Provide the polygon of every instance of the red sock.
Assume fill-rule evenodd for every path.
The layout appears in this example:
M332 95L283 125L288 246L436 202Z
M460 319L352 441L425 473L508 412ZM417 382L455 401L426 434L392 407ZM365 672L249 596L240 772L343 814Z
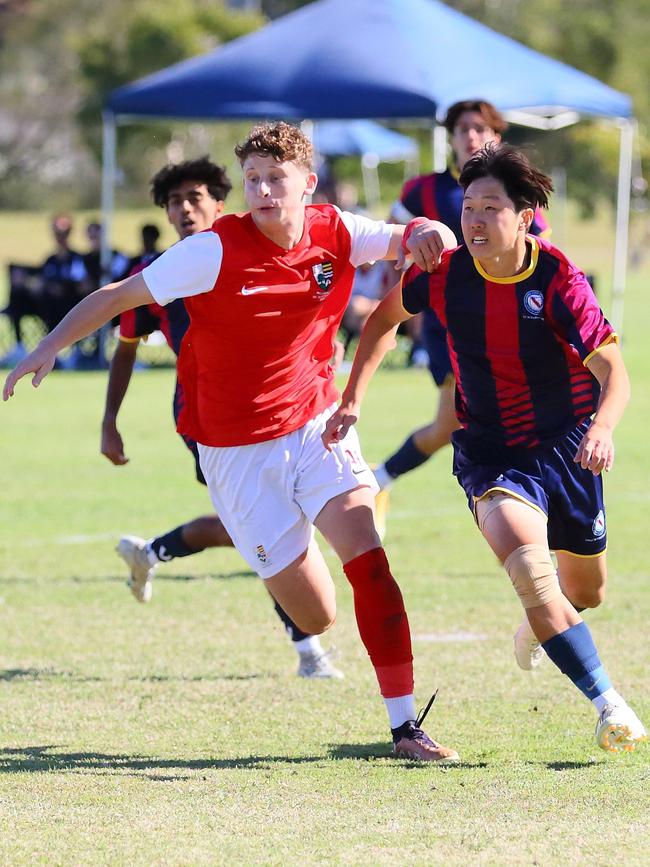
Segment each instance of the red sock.
M381 694L385 699L413 694L413 671L410 633L408 621L400 589L393 577L383 548L375 548L358 556L344 565L344 571L353 589L355 612L359 632L376 672Z

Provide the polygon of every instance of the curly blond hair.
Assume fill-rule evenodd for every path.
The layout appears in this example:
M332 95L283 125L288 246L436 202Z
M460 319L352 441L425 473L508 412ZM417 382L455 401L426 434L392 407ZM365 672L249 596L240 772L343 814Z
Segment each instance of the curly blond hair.
M313 167L313 147L311 142L301 131L298 127L282 122L259 124L250 131L245 141L235 147L235 153L242 165L250 154L257 154L263 156L271 156L278 162L292 162L310 172Z

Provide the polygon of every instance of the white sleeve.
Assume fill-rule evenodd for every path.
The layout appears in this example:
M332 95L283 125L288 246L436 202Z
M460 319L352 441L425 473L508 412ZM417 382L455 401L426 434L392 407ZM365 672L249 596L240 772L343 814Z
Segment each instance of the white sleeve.
M213 288L219 274L223 257L223 247L220 237L211 231L196 234L176 243L141 272L148 288L157 303L164 306L176 298L187 297L208 292Z
M385 222L374 220L360 215L342 211L340 215L351 237L351 244L350 263L356 267L362 264L384 258L388 250L392 235L393 227Z

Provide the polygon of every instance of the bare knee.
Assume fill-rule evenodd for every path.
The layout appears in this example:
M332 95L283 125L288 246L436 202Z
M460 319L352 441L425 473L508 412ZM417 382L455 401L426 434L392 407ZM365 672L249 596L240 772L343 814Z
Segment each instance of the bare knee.
M604 601L606 592L607 572L606 563L603 557L592 560L580 561L576 562L576 558L570 558L565 554L558 554L558 561L560 580L564 594L577 609L587 609L596 608Z
M592 587L582 587L571 593L570 601L576 608L583 609L588 609L597 608L604 600L606 591L604 582L598 586Z
M330 629L334 624L336 617L336 612L332 612L324 611L320 612L303 613L295 621L297 626L304 632L309 635L319 635Z

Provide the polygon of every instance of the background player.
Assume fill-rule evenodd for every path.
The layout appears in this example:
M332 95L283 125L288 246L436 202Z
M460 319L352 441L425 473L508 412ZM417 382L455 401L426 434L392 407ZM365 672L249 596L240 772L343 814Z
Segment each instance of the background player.
M402 597L376 533L373 518L375 480L362 458L354 429L331 453L324 450L320 436L337 396L330 363L335 335L350 296L354 266L376 258L397 259L405 229L339 211L331 205L304 206L317 185L311 144L297 128L281 123L255 128L236 151L242 165L248 214L221 217L210 230L181 241L139 274L90 295L8 376L3 394L7 400L18 380L32 370L36 386L53 367L56 350L129 308L184 297L191 321L178 362L185 398L178 429L199 443L200 462L216 509L241 554L265 581L269 591L301 628L317 634L331 626L336 614L334 583L313 535L316 525L342 561L352 589L359 632L370 657L388 713L396 755L432 761L457 761L457 753L429 739L416 718L410 633ZM434 269L444 244L455 246L455 236L440 224L412 227L407 249L424 269Z
M176 299L164 307L154 303L124 312L120 318L120 338L110 365L105 410L102 425L101 452L116 466L127 464L122 438L117 427L117 417L132 375L139 341L158 329L162 331L170 348L178 356L182 339L189 325L189 319L183 299ZM208 229L224 210L224 203L232 185L223 168L204 157L164 167L152 178L152 196L156 205L165 208L169 221L181 240ZM150 602L155 568L162 562L192 555L209 548L233 545L218 515L209 513L148 540L132 535L122 536L116 550L127 564L131 573L128 583L135 598L141 602ZM298 676L313 678L343 678L321 645L318 636L306 634L296 626L276 602L275 609L291 639L299 659ZM184 440L194 457L197 481L206 485L200 466L196 441L185 435ZM177 422L183 402L182 389L177 380L173 401L174 417ZM131 273L137 273L158 257L149 254Z
M449 108L444 123L449 135L454 162L444 172L428 174L411 179L405 184L398 201L393 205L390 220L406 224L415 217L425 217L445 223L461 239L461 217L463 192L458 182L460 173L467 161L488 141L500 142L502 133L507 129L507 122L493 105L483 100L465 100L454 104ZM382 491L387 490L395 479L424 463L437 451L451 441L451 435L458 426L454 405L454 381L444 330L431 312L425 309L422 316L421 337L427 352L430 372L439 390L439 401L435 420L411 433L399 449L375 469L375 475ZM548 234L548 226L540 213L536 212L530 233L540 235ZM387 499L379 495L377 507L379 512L387 508Z
M609 751L630 750L647 737L643 725L611 684L588 629L575 608L596 607L603 599L606 579L606 530L601 471L611 469L614 458L612 435L629 397L629 383L615 335L601 312L586 278L558 249L527 234L537 206L546 206L552 180L531 166L524 155L507 146L488 144L467 162L459 180L464 192L462 227L465 244L443 255L439 269L431 275L413 267L371 316L363 332L341 406L328 422L324 443L337 442L356 419L367 382L392 342L396 325L429 306L445 330L457 386L457 411L462 428L454 434L454 470L481 532L505 568L522 603L533 632L553 662L595 706L599 716L596 732L598 745ZM564 591L560 586L549 548L556 550Z

